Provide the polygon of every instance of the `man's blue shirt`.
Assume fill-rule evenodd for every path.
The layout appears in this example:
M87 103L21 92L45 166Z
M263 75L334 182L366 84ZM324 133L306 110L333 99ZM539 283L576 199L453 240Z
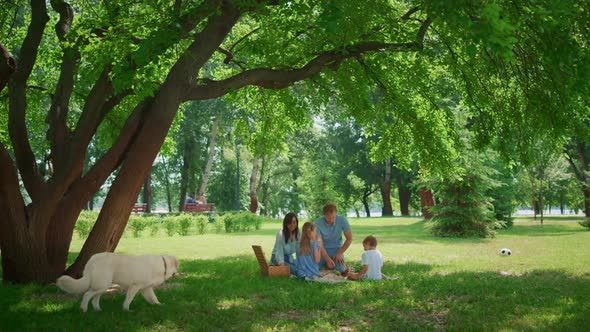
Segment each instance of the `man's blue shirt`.
M315 222L316 226L316 233L322 237L324 248L328 249L339 248L342 246L342 234L347 231L352 230L348 221L345 217L340 215L336 215L334 223L331 225L327 225L325 217L318 218Z

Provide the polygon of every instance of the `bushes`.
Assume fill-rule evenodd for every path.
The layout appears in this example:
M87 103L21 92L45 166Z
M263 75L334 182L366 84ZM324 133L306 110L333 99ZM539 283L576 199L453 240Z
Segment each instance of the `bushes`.
M81 212L79 217L73 229L79 234L80 239L84 239L88 236L94 225L98 217L98 213L91 211L85 211L87 210Z
M249 212L241 212L237 213L229 213L222 216L226 233L239 232L244 232L249 231L253 229L259 230L261 226L262 222L264 218L256 215Z
M149 222L148 224L149 220L148 218L137 215L131 215L129 219L128 225L131 227L132 233L134 238L139 238L144 229L148 228Z
M199 235L205 234L206 230L206 228L209 222L209 218L207 216L203 215L198 215L194 217L193 216L194 222L196 225L197 230L197 234L201 234Z
M189 235L189 228L191 227L192 219L190 214L186 214L184 213L174 218L176 219L175 221L177 225L177 230L178 234L182 236L186 236Z
M586 220L579 222L580 225L584 227L588 230L590 231L590 219L586 219Z
M237 232L245 232L253 230L259 230L264 221L276 221L276 220L255 215L249 212L231 212L223 214L224 215L188 213L156 215L142 214L132 214L129 219L124 235L130 235L136 238L147 236L156 237L162 230L168 236L178 235L182 236L199 235L206 234L208 231L218 233L224 231L228 233ZM98 216L98 212L83 211L81 214L74 228L82 239L86 238L90 232ZM146 234L146 230L149 230L148 234Z
M164 221L165 228L166 230L166 234L169 236L173 236L176 232L176 226L177 224L174 218L166 218Z

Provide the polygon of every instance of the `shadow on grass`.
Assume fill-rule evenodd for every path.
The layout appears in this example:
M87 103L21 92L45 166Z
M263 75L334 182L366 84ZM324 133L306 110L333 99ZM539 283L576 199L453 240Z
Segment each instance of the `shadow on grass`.
M180 264L183 277L171 280L155 292L163 306L152 306L138 295L131 304L132 312L123 312L121 308L124 297L122 293L104 296L101 302L103 311L82 314L79 310L80 297L65 296L54 286L8 286L0 288L0 330L163 330L336 330L340 328L355 330L495 330L506 329L529 330L582 330L589 325L590 275L572 276L560 271L541 270L521 276L507 276L491 272L461 272L442 275L432 274L430 265L413 263L384 265L384 272L399 279L380 282L349 282L337 284L312 283L290 278L265 278L260 275L258 265L254 258L250 255L229 257L217 260L185 260Z

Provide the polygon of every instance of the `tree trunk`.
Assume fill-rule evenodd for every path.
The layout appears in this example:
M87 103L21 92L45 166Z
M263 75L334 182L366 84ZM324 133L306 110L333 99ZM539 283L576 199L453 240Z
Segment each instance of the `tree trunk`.
M17 66L16 62L8 50L4 46L1 42L0 45L0 93L8 83L9 79L16 70L16 66Z
M265 181L264 175L265 177L265 172L267 164L266 161L267 160L266 156L263 156L261 161L260 172L260 177L258 182L259 184L258 189L260 192L260 202L262 202L262 206L259 213L260 215L267 216L268 214L268 197L269 181L268 177Z
M34 231L34 226L27 217L23 199L19 190L17 173L14 168L0 161L0 177L1 181L0 192L0 247L2 259L2 268L3 280L19 283L25 283L37 281L50 282L55 280L48 262L45 245L46 241L44 234ZM5 149L1 150L2 157L9 157Z
M434 206L434 200L432 192L425 187L421 187L419 190L419 194L421 203L421 211L424 218L424 219L428 220L432 218L433 216L432 211L431 213L430 208Z
M584 212L586 217L589 218L590 218L590 188L585 188L581 191L583 191L584 199Z
M534 215L534 220L537 220L537 215L539 211L539 206L535 191L533 189L531 194L532 198L532 207Z
M256 186L259 164L259 158L255 157L253 161L253 165L252 172L250 178L249 194L250 196L250 212L255 213L257 213L256 212L258 208L258 204L257 185Z
M236 210L241 210L241 199L240 172L240 144L238 139L237 138L235 143L236 163Z
M358 210L355 206L354 208L355 212L357 218L360 218L360 213L359 208Z
M368 201L368 198L372 192L372 191L365 189L364 194L363 192L362 202L365 209L366 215L368 217L370 217L370 209Z
M411 192L404 181L403 174L400 173L397 179L398 194L399 198L401 215L404 216L409 216L409 207L411 196Z
M383 205L382 216L392 216L393 214L392 206L391 201L391 159L387 159L385 166L385 176L381 192L382 194Z
M588 176L587 178L588 170L587 171L588 165L586 154L587 149L584 143L579 140L576 140L575 145L570 147L565 155L568 162L572 171L576 177L581 187L582 192L584 196L584 212L586 217L590 219L590 186L588 183ZM571 156L576 156L580 163L580 168L575 164Z
M540 209L540 223L543 224L544 216L544 201L543 182L543 174L541 174L540 179L539 193L540 197L539 201Z
M185 139L183 153L182 158L183 156L183 163L181 168L180 191L178 207L178 211L183 211L184 204L187 196L193 192L187 192L193 189L188 188L190 173L192 159L191 148L191 142L189 142L185 134Z
M217 48L239 17L230 12L231 19L223 20L215 24L210 24L195 37L195 42L188 48L183 56L172 68L165 83L160 87L156 96L147 103L142 125L126 153L118 174L110 189L100 213L98 219L75 262L66 272L70 275L79 276L84 266L93 254L106 251L114 251L127 224L131 211L144 180L152 166L154 160L167 135L171 124L183 99L183 90L178 86L191 86L193 78L186 73L194 72L195 68L200 68ZM207 35L208 29L213 29L217 32L209 38L202 38L198 37ZM225 33L218 33L225 30Z
M211 134L209 149L209 154L207 164L205 170L203 174L201 186L199 188L197 197L204 196L208 182L208 181L212 167L213 162L215 157L216 147L216 140L219 123L219 116L216 116L213 123L212 127Z
M161 147L180 104L179 91L172 86L162 89L154 101L150 104L142 127L126 154L119 172L108 193L98 219L83 246L79 255L73 265L68 268L66 274L74 276L80 276L84 266L93 254L103 252L113 252L116 248L126 226L133 206L144 182Z
M162 162L162 166L164 169L164 176L166 191L167 204L168 208L168 212L172 212L172 197L171 186L169 177L170 173L167 166L167 162L165 158L161 155Z
M152 199L151 178L151 169L150 171L146 177L143 187L142 201L146 204L146 212L151 214L152 210Z

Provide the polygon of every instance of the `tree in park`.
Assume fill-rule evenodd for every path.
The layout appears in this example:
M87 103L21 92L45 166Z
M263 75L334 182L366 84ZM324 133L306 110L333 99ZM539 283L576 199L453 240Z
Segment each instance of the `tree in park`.
M248 192L250 200L248 208L253 214L259 210L259 199L258 194L264 174L265 159L271 159L272 155L287 153L286 137L293 134L298 126L311 125L311 117L308 113L309 107L305 107L304 102L297 94L290 90L283 90L275 92L261 91L254 93L248 89L243 89L229 98L232 102L232 106L239 109L241 113L236 122L235 134L252 155L252 168L250 175ZM285 116L285 114L297 114L296 119L292 116Z
M486 155L470 152L466 152L460 160L462 171L455 176L450 176L443 178L432 178L430 185L441 198L441 202L430 209L434 214L432 232L437 236L480 237L485 237L492 234L491 229L495 219L492 201L487 192L498 187L502 184L493 178L499 173L481 161L486 159Z
M477 110L474 123L484 142L497 131L508 135L503 125L520 126L519 118L507 121L514 114L538 114L544 125L565 124L571 117L570 100L586 95L588 77L577 72L588 69L588 55L576 50L587 38L588 10L578 3L532 1L528 4L469 2L459 5L445 1L362 1L288 1L222 0L147 2L106 1L98 2L51 0L32 0L27 4L13 1L0 12L0 99L2 103L0 139L0 240L3 280L18 282L50 282L64 272L74 225L81 210L112 173L116 174L95 225L74 263L65 271L69 274L79 274L92 253L115 250L143 183L181 104L188 101L218 98L248 86L279 90L305 80L300 89L311 95L321 90L344 93L357 82L376 79L389 89L389 103L411 104L394 87L417 87L427 102L432 63L447 64L452 74L462 78L467 97ZM425 163L448 159L454 148L447 134L444 109L424 102L419 109L404 107L394 109L405 126L402 132L413 137L413 146ZM505 87L524 86L515 93L520 98L537 101L527 112L499 107L509 105L510 91L503 86L513 71L524 73ZM85 169L85 155L92 139L104 133L113 135L108 150ZM563 24L548 25L546 5L558 11ZM393 139L381 146L384 155L391 156ZM383 120L380 115L357 113L358 118ZM535 43L519 44L520 38L531 38ZM202 71L205 64L215 64L213 71ZM558 103L565 111L556 115L553 111ZM506 93L497 99L489 91ZM42 163L50 166L44 175ZM297 120L298 114L284 114ZM392 131L383 141L396 135ZM21 192L20 179L26 193Z
M590 218L590 133L590 123L588 118L578 120L573 136L571 136L565 146L565 158L570 166L571 170L574 175L583 196L583 210L587 218Z

